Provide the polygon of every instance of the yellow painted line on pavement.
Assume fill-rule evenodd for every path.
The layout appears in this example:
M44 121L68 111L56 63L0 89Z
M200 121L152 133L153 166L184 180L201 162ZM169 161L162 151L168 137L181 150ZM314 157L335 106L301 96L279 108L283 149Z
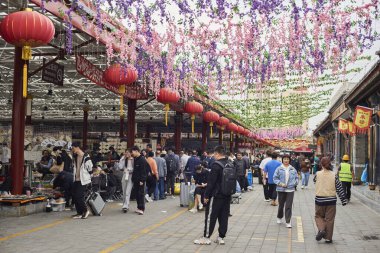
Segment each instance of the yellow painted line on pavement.
M122 247L132 241L140 237L149 233L153 230L173 220L184 213L187 212L187 209L184 209L166 218L160 222L143 229L129 237L129 238L119 242L107 248L100 251L98 252L101 253L107 253L112 252Z
M41 226L31 229L23 231L3 237L0 238L0 242L5 241L10 239L28 234L39 231L59 225L68 221L70 219L62 219L64 220L59 220L55 222Z
M296 217L297 223L297 232L298 242L304 242L304 236L303 229L302 218L299 216Z

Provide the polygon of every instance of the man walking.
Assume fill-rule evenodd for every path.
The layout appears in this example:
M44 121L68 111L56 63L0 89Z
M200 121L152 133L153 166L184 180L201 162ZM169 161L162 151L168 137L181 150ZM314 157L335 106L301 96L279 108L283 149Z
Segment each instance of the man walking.
M272 160L271 155L271 150L268 149L266 152L266 158L262 160L259 166L260 170L260 175L262 179L261 179L263 183L264 201L268 202L270 201L269 192L268 184L264 182L268 179L263 175L265 174L264 171L265 166L268 162Z
M133 146L131 150L132 152L132 156L134 159L134 167L132 175L133 188L134 188L136 194L137 208L136 213L140 214L138 215L143 215L145 210L145 183L147 179L147 171L150 170L149 164L147 162L144 156L140 154L140 150L137 146Z
M347 198L348 202L350 201L351 193L351 189L352 179L355 177L353 169L350 163L349 162L349 157L347 154L343 156L342 161L338 169L339 175L339 179L342 183L343 188Z
M212 244L210 238L214 230L216 223L216 221L218 218L219 228L218 230L219 234L215 242L221 245L225 244L224 240L228 227L228 220L230 208L231 195L227 195L223 194L223 183L226 183L223 180L223 172L228 161L228 160L225 154L225 150L223 146L217 146L214 151L214 157L216 160L212 165L210 174L208 178L207 186L205 192L204 201L207 205L205 215L205 219L204 236L199 239L194 241L195 244L206 245ZM231 163L231 168L233 166Z
M171 191L171 195L173 199L175 198L174 195L174 189L175 179L178 173L180 166L179 157L173 152L173 148L169 148L168 151L168 153L165 159L166 160L167 170L167 188L168 192L170 187Z
M277 160L278 154L279 153L275 152L275 151L271 153L272 160L267 163L264 168L264 179L263 183L268 185L268 195L269 197L272 201L271 205L273 206L277 206L276 198L277 199L276 185L273 180L274 172L275 174L276 169L282 165L282 163Z
M167 165L165 159L161 157L161 151L159 150L157 150L155 159L157 165L159 178L155 193L155 200L161 199L160 200L167 198L165 196L165 186L164 186L167 174Z
M72 151L74 155L73 174L72 197L77 213L77 214L72 217L75 219L88 219L89 211L86 206L85 201L85 194L86 186L91 183L91 176L93 165L90 156L82 151L78 142L74 142L72 145Z
M234 162L234 166L236 170L237 180L240 186L242 192L244 192L246 191L245 180L246 171L245 170L245 163L243 159L242 155L239 151L237 154L237 157Z

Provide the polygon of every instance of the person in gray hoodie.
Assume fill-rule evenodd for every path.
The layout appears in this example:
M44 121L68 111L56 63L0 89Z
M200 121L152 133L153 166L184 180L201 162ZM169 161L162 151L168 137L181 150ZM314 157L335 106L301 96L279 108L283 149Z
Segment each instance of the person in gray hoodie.
M161 151L159 150L156 151L156 155L154 158L157 164L158 173L159 177L158 182L156 185L156 189L154 195L154 200L158 200L159 199L161 200L166 198L165 195L165 184L167 173L167 167L166 160L162 157L161 156Z

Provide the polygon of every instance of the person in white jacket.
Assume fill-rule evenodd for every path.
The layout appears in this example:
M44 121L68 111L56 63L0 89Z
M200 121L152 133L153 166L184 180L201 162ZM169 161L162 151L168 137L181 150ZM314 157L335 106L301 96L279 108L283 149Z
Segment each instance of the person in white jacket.
M131 155L131 151L127 149L122 157L119 162L119 170L123 170L123 174L121 184L122 182L123 199L123 203L122 210L124 213L128 212L129 208L130 198L132 187L133 185L132 180L133 164L134 160L132 156Z
M72 217L75 219L86 219L90 213L86 206L85 201L85 194L86 186L91 183L91 176L93 165L90 156L82 151L79 143L72 143L72 151L74 155L73 166L73 179L72 194L73 202L76 208L77 214Z

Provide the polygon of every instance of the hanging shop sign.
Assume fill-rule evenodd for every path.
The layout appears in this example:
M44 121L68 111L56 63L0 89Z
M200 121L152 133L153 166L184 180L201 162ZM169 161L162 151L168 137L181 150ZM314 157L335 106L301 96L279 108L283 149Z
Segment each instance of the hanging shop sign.
M53 62L45 65L44 63L44 66L42 70L42 80L46 82L52 83L59 86L63 86L64 76L64 66L60 64ZM44 61L45 64L45 58L43 61Z
M343 114L347 109L347 108L344 102L343 102L337 107L336 111L335 109L331 115L332 121L334 120Z
M76 68L78 72L79 73L93 82L97 85L102 87L116 94L119 94L119 90L118 87L112 85L104 81L103 76L103 71L82 56L80 55L76 55Z
M348 124L347 120L341 119L339 119L338 130L341 133L346 133L348 130Z
M348 121L348 133L351 137L352 136L356 135L356 128L354 123L350 121Z
M356 127L357 132L360 133L364 134L366 133L370 126L373 110L372 108L369 108L361 106L357 106L355 110L354 119L354 124Z

